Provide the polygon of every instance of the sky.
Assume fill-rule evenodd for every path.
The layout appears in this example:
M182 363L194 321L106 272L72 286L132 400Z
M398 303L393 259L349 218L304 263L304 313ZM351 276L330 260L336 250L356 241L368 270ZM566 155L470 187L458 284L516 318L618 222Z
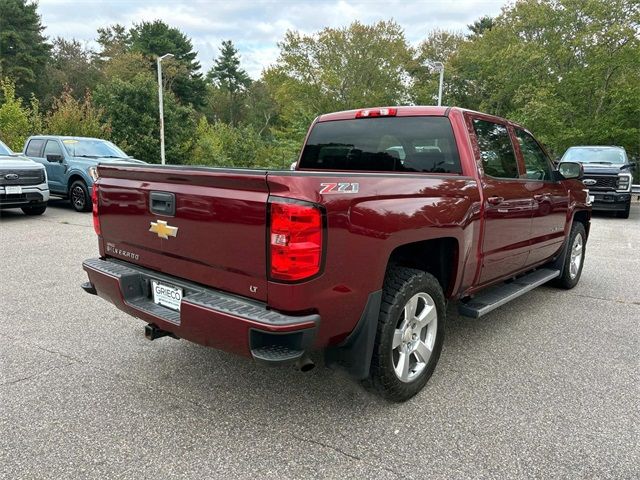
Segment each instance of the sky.
M177 0L170 2L139 0L75 0L39 0L39 9L47 36L51 39L60 36L68 39L75 38L89 47L96 47L97 28L119 23L128 27L136 23L159 19L180 30L190 37L204 71L209 69L218 53L221 41L231 39L240 52L242 65L252 78L258 78L263 69L275 62L279 52L277 44L288 29L310 34L326 27L343 27L356 20L366 23L392 19L401 25L409 42L415 46L432 30L436 28L466 32L466 26L483 15L496 16L507 2L502 0L345 1L341 0L292 1L244 0L225 1L197 0Z

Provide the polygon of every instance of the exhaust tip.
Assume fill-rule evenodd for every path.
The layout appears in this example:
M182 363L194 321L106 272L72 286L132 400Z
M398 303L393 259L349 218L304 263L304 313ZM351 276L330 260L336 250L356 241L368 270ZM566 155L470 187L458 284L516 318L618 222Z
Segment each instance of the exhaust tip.
M296 369L302 372L308 372L314 369L315 367L315 363L309 357L305 355L297 361L295 365Z

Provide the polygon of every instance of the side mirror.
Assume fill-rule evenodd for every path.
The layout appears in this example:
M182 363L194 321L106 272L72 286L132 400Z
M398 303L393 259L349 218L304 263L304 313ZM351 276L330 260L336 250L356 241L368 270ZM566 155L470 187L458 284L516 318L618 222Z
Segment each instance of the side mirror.
M61 155L55 154L48 154L46 157L47 161L53 163L62 163L64 159L65 158Z
M562 178L567 179L581 179L584 173L583 168L581 164L576 162L561 162L558 166L558 171Z

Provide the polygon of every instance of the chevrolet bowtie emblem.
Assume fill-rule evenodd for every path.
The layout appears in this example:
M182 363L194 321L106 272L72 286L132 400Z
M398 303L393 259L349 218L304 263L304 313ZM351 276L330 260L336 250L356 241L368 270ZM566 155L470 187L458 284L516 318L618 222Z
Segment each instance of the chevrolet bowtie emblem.
M151 227L149 229L150 232L156 233L159 238L167 239L171 236L172 237L176 237L178 229L177 227L169 226L166 221L160 220L156 222L150 222Z

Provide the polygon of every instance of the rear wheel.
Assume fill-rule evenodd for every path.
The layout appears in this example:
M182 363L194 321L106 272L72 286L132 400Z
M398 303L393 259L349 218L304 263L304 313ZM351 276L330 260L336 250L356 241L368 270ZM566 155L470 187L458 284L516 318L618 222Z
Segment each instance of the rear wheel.
M42 205L25 207L21 208L23 212L27 215L34 216L41 215L45 212L47 208L47 204Z
M79 212L87 212L92 210L92 205L91 200L87 186L85 182L81 180L75 180L72 184L69 190L69 198L74 209Z
M401 402L408 400L420 391L431 377L439 358L444 338L445 304L443 291L435 277L423 271L401 267L391 267L385 280L383 296L370 373L371 384L380 395L392 401Z
M586 232L582 223L576 222L572 226L569 239L569 249L567 252L562 275L556 279L556 285L566 289L570 289L576 286L580 278L583 267L586 247Z

